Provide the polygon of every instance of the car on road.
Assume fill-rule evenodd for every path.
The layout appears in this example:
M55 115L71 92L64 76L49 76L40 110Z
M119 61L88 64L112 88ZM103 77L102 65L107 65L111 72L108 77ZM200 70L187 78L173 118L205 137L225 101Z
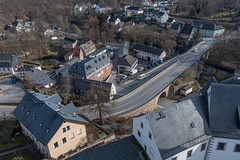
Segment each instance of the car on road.
M197 52L198 50L198 48L195 48L191 51L193 52Z
M157 60L155 63L156 67L159 63Z
M14 78L14 80L13 78L11 82L14 84L19 80L16 78Z
M138 67L138 72L145 70L144 69L144 67L140 67L139 69Z
M163 59L160 59L160 63L163 63Z
M145 67L144 65L144 70L147 70L148 68L147 64Z
M120 79L121 80L123 80L127 78L127 75L123 75Z
M142 74L138 76L137 79L140 80L146 77L146 75L144 74Z

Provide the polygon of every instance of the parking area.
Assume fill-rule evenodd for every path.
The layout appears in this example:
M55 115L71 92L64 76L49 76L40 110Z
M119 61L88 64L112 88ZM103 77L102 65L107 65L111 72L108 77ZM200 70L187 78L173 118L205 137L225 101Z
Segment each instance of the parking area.
M20 80L16 81L12 79L14 78L3 78L5 79L0 79L0 103L19 103L25 94L24 87L24 85Z

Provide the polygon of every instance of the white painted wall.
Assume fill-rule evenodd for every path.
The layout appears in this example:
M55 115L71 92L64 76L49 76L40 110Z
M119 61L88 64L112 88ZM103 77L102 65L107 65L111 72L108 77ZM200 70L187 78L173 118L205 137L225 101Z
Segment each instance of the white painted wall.
M144 115L139 117L133 118L133 134L138 141L144 149L144 145L146 145L147 149L146 152L150 158L152 160L162 160L159 150L155 142L155 140L153 134L152 134L152 138L151 140L148 136L150 131L152 133L152 131L149 124L148 120L146 119L146 115ZM139 137L138 133L138 129L141 133L141 137ZM141 128L141 121L143 124L143 128Z
M209 160L240 160L240 152L234 152L235 146L236 144L240 144L240 140L234 139L218 138L214 138L212 139L213 143L212 146L212 150L210 154ZM227 143L226 146L225 150L224 151L218 150L216 150L219 142L223 142Z
M205 152L206 154L207 147L209 140L206 140L196 145L181 152L177 154L166 159L167 160L171 160L176 157L177 157L177 160L187 160L185 159L190 160L204 160ZM190 150L194 150L192 152L192 156L188 158L187 157L188 150L189 152ZM207 143L206 146L205 150L201 151L201 147L203 143L204 144L205 143Z
M158 61L158 63L161 59L165 58L166 54L166 52L161 52L163 53L159 56L152 54L137 50L135 50L137 53L137 57L140 58L147 60L148 60L148 56L150 59L150 61L154 62Z

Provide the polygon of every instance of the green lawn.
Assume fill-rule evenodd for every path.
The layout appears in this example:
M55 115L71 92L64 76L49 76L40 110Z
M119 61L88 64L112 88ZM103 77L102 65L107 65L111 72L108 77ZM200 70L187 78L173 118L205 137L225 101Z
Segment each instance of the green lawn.
M6 150L17 146L23 145L29 143L29 140L22 134L20 134L20 135L12 137L10 137L10 135L6 137L4 137L4 141L7 141L7 144L4 144L0 143L0 151ZM0 119L0 124L5 126L6 128L6 130L11 130L16 127L20 127L20 125L18 121L14 119L7 119L4 123L3 119ZM0 141L3 142L3 140Z
M23 150L23 151L15 153L12 154L4 157L0 158L0 160L34 160L34 158L31 154L31 152L30 154L27 150Z

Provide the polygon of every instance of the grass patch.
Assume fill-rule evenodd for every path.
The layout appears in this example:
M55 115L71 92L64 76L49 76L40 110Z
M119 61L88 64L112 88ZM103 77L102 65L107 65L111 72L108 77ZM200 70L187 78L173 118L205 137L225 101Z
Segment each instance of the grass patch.
M38 61L30 61L33 63L39 64L42 68L49 69L54 69L58 67L58 61L55 59L42 59Z
M7 141L7 144L4 144L0 143L0 151L6 150L14 147L23 145L29 143L29 140L22 134L20 134L20 135L12 137L10 137L10 135L6 137L4 137L4 141ZM13 128L21 127L20 126L20 125L18 121L13 119L7 119L4 123L4 120L2 119L0 119L0 124L5 126L6 130L10 130L10 133ZM2 140L1 142L3 142Z
M189 82L194 81L195 71L195 65L194 65L185 72L177 79L171 84L174 86L176 86L184 84Z
M31 154L31 153L26 150L23 150L23 151L15 153L12 154L4 157L0 158L0 160L34 160L34 158Z

